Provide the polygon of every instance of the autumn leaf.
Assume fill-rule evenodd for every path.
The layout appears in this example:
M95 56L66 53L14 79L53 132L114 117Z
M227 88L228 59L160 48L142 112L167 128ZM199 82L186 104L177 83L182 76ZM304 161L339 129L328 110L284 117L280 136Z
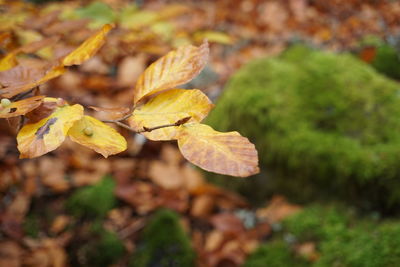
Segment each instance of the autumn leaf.
M0 106L0 118L7 118L14 117L22 115L24 115L40 106L44 98L44 96L36 96L28 98L19 101L13 102L11 102L9 106L5 107Z
M54 66L47 69L39 69L20 66L17 66L4 72L0 73L0 83L4 85L3 82L2 77L8 77L7 79L14 78L10 81L10 85L0 89L0 95L8 98L12 97L20 93L22 93L42 84L64 73L66 69L62 66Z
M62 107L58 107L49 117L43 119L36 123L24 125L17 135L18 149L21 153L20 158L32 158L40 156L59 147L64 140L69 130L75 122L81 119L83 115L83 107L78 104L72 106L66 105Z
M128 120L129 125L138 132L146 128L151 128L162 125L171 124L176 122L183 118L190 117L189 122L200 122L205 117L214 106L205 94L196 89L189 90L181 89L173 89L168 91L161 93L145 104L136 108L132 116ZM151 140L171 140L175 138L176 131L177 127L168 127L148 132L141 133Z
M82 43L79 47L63 58L62 63L65 66L79 65L94 55L101 47L105 43L105 39L107 34L114 26L109 24L105 24L102 28Z
M92 149L101 154L106 158L110 155L117 154L127 149L127 143L124 137L119 134L115 129L90 116L84 116L81 120L77 121L71 128L68 133L68 136L75 142Z
M179 135L177 136L179 149L185 158L196 165L206 170L218 173L235 176L245 177L255 174L259 172L258 163L258 156L255 147L247 138L243 137L237 132L222 133L214 130L208 125L192 123L190 124L181 125Z
M90 106L88 107L100 113L101 114L103 114L106 120L118 120L122 118L127 115L130 111L130 109L126 107L113 107L109 108L103 107Z
M167 89L171 89L177 86L188 82L198 75L207 63L209 52L209 47L207 42L204 42L199 48L191 45L183 46L174 51L172 51L149 66L139 78L134 89L134 105L147 96L163 91Z
M1 59L0 60L0 71L5 71L14 67L18 64L17 60L16 59L16 54L18 53L9 53Z

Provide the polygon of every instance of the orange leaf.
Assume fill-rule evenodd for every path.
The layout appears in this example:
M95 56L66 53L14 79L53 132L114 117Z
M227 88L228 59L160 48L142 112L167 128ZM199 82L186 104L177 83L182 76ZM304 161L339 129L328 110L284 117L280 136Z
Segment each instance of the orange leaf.
M107 34L114 26L109 24L105 24L102 28L82 43L79 47L63 58L62 63L64 66L79 65L94 55L101 47L105 43L105 39Z
M4 108L3 109L0 105L0 118L8 118L23 115L35 109L39 106L40 106L44 98L44 96L35 96L33 97L27 98L19 101L13 102L8 107Z
M139 78L134 89L134 105L142 99L147 96L169 89L188 82L198 75L207 63L209 52L209 47L207 42L204 42L200 47L190 46L192 45L183 46L174 51L172 51L149 66Z
M72 106L66 105L62 107L58 107L49 117L43 119L36 123L26 124L19 132L17 136L18 148L21 154L19 158L32 158L40 156L55 149L60 146L65 139L68 131L74 123L82 118L83 114L83 107L78 104Z
M214 130L208 125L192 123L180 126L180 132L177 137L179 149L185 158L194 164L208 171L235 176L245 177L255 174L259 172L258 163L258 156L255 147L247 138L243 137L237 132L220 133Z
M161 93L142 106L136 108L132 116L127 120L130 126L137 131L141 131L145 128L151 128L162 125L172 124L186 117L191 117L189 122L201 122L204 118L214 106L205 94L196 89L189 90L181 89L173 89L168 91ZM141 133L151 140L170 140L175 139L176 131L178 127L169 127Z

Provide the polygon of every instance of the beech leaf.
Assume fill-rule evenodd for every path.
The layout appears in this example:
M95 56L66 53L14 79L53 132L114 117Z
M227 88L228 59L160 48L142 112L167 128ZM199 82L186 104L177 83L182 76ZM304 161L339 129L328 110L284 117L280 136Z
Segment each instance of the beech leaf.
M17 60L16 59L16 54L18 53L9 53L1 59L0 60L0 71L5 71L14 67L18 64Z
M243 137L237 132L232 132L222 133L214 130L208 125L192 123L190 124L181 125L179 133L177 136L179 149L185 158L194 164L206 170L222 174L242 177L246 177L255 174L259 172L258 163L258 156L255 147L247 138Z
M145 104L136 108L132 116L127 120L130 126L137 131L141 131L145 128L151 128L162 125L171 124L176 122L184 118L191 117L189 122L199 122L203 120L214 106L205 94L196 89L189 90L181 89L173 89L162 93L161 93ZM173 127L168 127L141 133L151 140L173 140L176 134L177 126Z
M134 104L138 103L143 98L165 90L174 88L177 86L188 82L198 75L207 63L209 52L209 47L207 42L204 42L201 46L197 47L190 45L180 47L176 50L170 52L149 66L139 78L134 89Z
M94 150L102 155L106 158L110 155L117 154L127 149L127 143L124 137L118 133L115 129L90 116L84 116L81 120L77 121L71 128L68 133L68 135L71 139L73 141Z
M59 76L65 72L65 68L62 66L55 66L50 68L46 70L41 70L33 68L29 68L18 66L11 69L0 74L0 83L3 84L2 75L14 77L18 81L13 81L11 85L0 89L0 95L8 98L12 97L20 93L27 91L48 81Z
M40 106L44 98L44 96L35 96L33 97L27 98L19 101L13 102L7 107L4 107L0 106L0 118L7 118L14 117L22 115L24 115Z
M94 55L101 47L105 42L107 33L115 26L109 24L105 24L102 28L90 37L83 42L79 47L63 58L62 63L64 66L79 65Z
M49 117L43 119L36 123L28 124L24 125L17 135L18 149L21 153L20 158L32 158L40 156L58 148L64 140L69 130L75 122L81 119L83 115L83 107L78 104L72 106L66 105L62 107L58 107Z

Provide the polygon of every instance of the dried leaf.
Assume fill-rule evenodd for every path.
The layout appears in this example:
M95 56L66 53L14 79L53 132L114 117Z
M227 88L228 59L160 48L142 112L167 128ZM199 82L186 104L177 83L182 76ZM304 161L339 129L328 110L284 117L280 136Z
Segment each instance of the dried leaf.
M46 97L37 108L25 114L25 117L29 119L29 123L35 123L51 115L58 106L56 101L63 101L62 99L58 100L55 98Z
M104 114L104 119L109 120L117 120L122 118L126 115L127 115L130 110L129 108L125 107L113 107L109 108L103 107L90 106L88 107L96 111Z
M16 66L18 63L16 59L16 54L18 53L9 53L1 59L0 60L0 71L5 71L10 69Z
M165 90L173 88L177 86L188 82L194 78L204 67L207 62L209 53L209 47L207 41L199 47L191 46L192 45L183 46L174 51L172 51L149 66L143 74L138 79L134 92L134 104L138 103L143 98Z
M68 133L71 140L82 145L92 149L101 154L106 158L110 155L117 154L127 149L127 143L124 137L119 134L115 129L90 116L84 116L81 120L77 121L71 128Z
M26 124L20 131L17 136L18 148L21 154L19 158L32 158L40 156L59 147L64 140L67 133L74 123L83 117L83 107L78 104L71 106L67 105L62 107L58 107L50 116L36 123L30 124Z
M27 98L19 101L13 102L8 107L4 108L0 106L0 118L8 118L23 115L35 109L39 106L40 106L44 98L44 96L35 96L33 97Z
M105 42L106 34L115 26L106 23L103 27L89 38L76 49L65 57L63 58L62 63L64 66L79 65L94 55L100 48Z
M174 89L159 94L144 105L136 108L132 116L128 120L130 126L137 131L162 125L171 124L176 122L183 118L190 117L190 122L201 122L213 107L213 105L206 95L199 90L195 89L191 90L179 89ZM178 127L169 127L143 133L149 140L170 140L175 139L176 132Z
M214 130L209 126L202 124L197 124L193 123L180 126L180 132L177 137L179 148L185 158L194 164L206 170L228 175L244 177L259 173L258 162L258 157L257 152L253 144L246 138L241 136L236 132L221 133Z
M270 223L275 223L279 222L288 217L300 211L301 207L300 206L289 203L284 197L278 195L273 197L267 207L258 209L256 213L258 218L269 222Z
M244 232L246 230L245 229L242 222L238 217L233 214L229 213L219 213L221 214L214 215L210 220L211 223L217 230L227 234L238 235Z
M28 68L20 66L16 67L11 69L0 74L0 83L4 85L1 74L4 74L4 76L8 76L9 74L8 72L14 71L15 73L10 77L14 77L13 85L0 89L0 94L1 96L10 98L18 94L29 90L46 82L51 79L55 78L65 72L64 66L58 66L52 67L46 70L40 70L33 68ZM22 77L22 82L17 78ZM17 80L17 82L14 81Z

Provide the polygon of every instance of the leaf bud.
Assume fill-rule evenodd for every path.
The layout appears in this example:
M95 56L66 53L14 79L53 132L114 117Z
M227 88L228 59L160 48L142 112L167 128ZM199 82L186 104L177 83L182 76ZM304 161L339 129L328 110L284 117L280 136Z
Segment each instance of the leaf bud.
M4 109L5 108L11 105L11 101L9 99L5 98L4 98L2 99L1 100L1 105Z

